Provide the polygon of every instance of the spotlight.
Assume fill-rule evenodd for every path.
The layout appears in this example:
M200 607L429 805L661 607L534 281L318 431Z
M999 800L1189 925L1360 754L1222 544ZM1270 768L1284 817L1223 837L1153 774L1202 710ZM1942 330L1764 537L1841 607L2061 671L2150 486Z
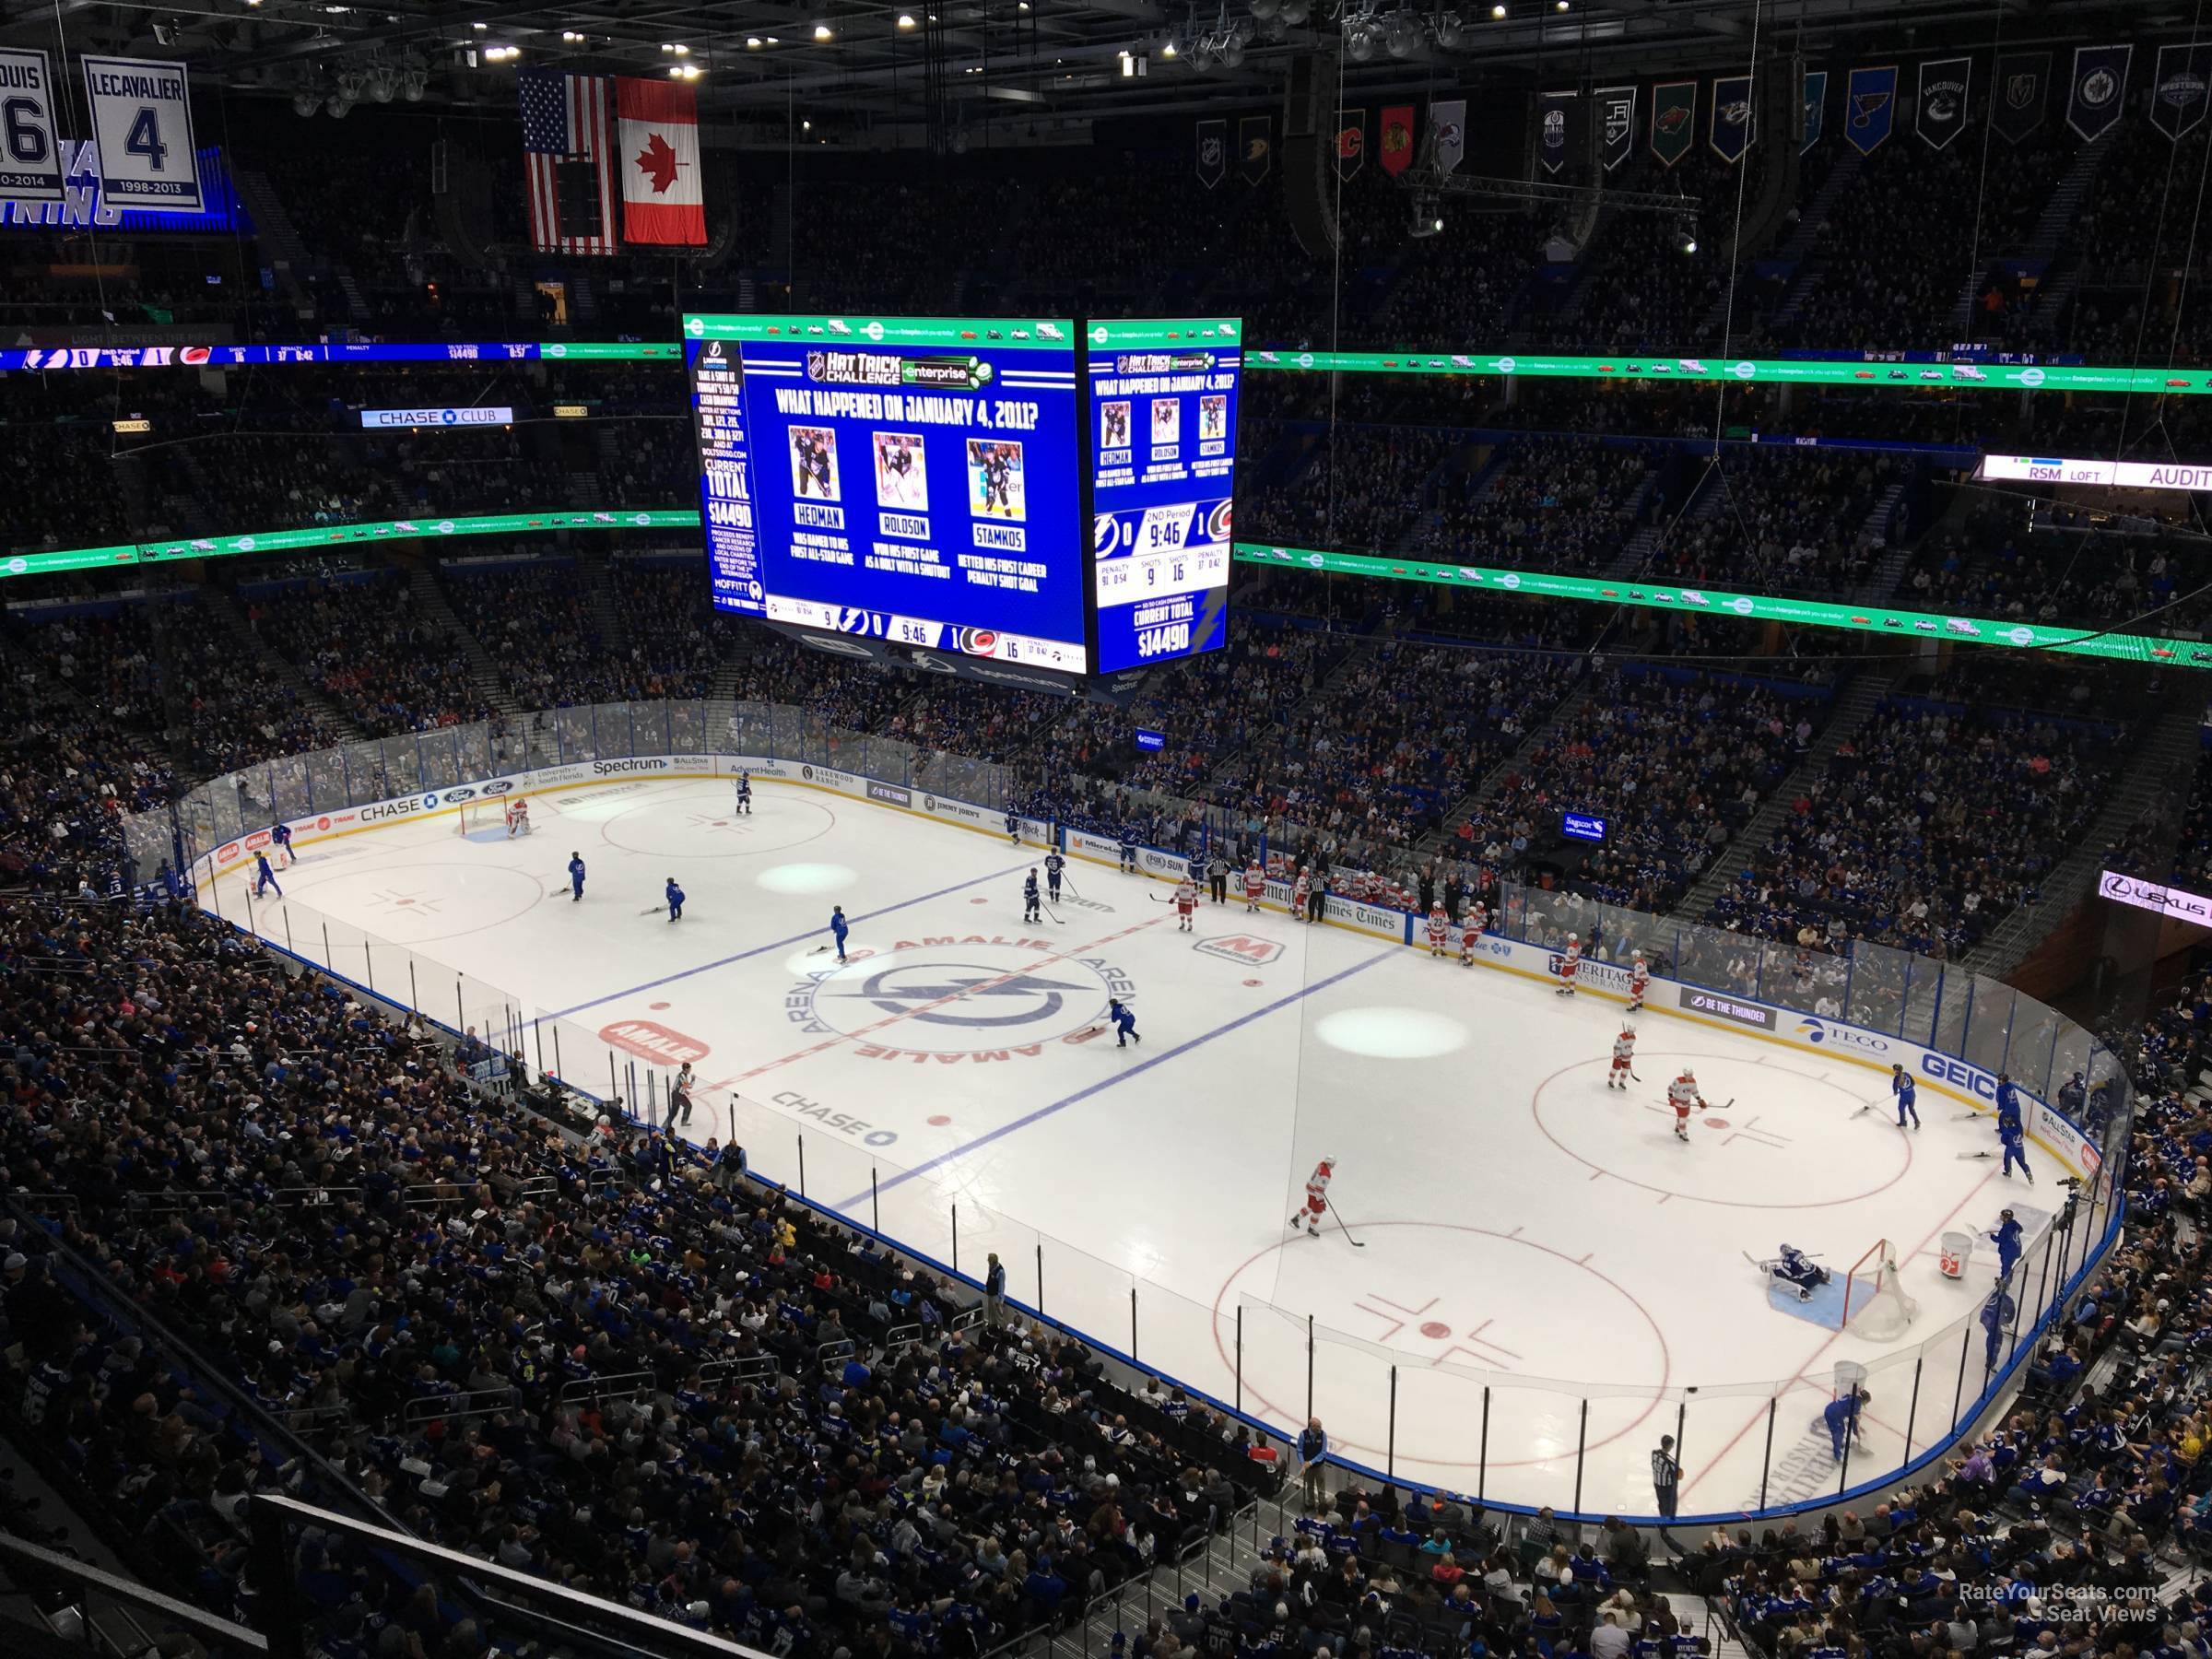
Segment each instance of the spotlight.
M583 42L585 36L575 30L563 30L561 38L564 42L572 44Z
M1162 55L1167 58L1173 59L1178 55L1178 50L1173 41L1170 40L1164 46Z
M1345 27L1345 43L1349 55L1357 62L1367 63L1375 56L1379 42L1377 27L1365 18L1349 21Z
M344 120L353 106L352 100L334 92L327 100L326 108L329 114L334 120Z
M1447 11L1439 15L1436 21L1436 42L1440 48L1449 51L1460 50L1465 43L1465 30L1464 21L1457 11Z
M292 101L296 114L303 118L312 117L320 109L322 100L315 91L303 88L294 95Z
M817 42L828 42L832 37L832 29L825 22L814 25L813 37Z
M1281 8L1281 0L1250 0L1251 14L1254 18L1265 20L1277 16Z
M902 30L911 30L917 26L915 18L910 14L901 13L897 19L897 27Z
M758 36L747 36L746 45L748 50L759 50L763 44L761 38Z
M1393 58L1403 60L1412 57L1419 49L1422 42L1422 32L1417 20L1406 12L1400 11L1390 18L1383 30L1387 50Z
M1492 6L1490 15L1494 20L1502 20L1507 17L1508 13L1507 6L1501 2Z
M1282 22L1289 26L1299 26L1306 23L1311 16L1310 0L1284 0L1280 15Z

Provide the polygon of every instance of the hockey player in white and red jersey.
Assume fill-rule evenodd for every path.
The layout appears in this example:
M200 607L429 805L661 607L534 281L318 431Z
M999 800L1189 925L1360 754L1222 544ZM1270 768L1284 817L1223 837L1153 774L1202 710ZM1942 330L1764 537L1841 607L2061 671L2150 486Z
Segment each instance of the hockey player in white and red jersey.
M1247 913L1260 912L1265 893L1265 875L1262 864L1255 858L1249 865L1242 876Z
M529 833L531 829L527 799L517 797L508 803L505 813L508 834L510 838Z
M1570 933L1566 946L1560 955L1558 971L1559 983L1556 988L1556 994L1572 996L1576 991L1576 981L1582 955L1582 947L1578 934Z
M1179 931L1192 931L1197 899L1197 888L1187 870L1174 890L1173 898L1178 918Z
M1440 901L1433 904L1427 920L1427 934L1432 958L1446 957L1449 918L1444 905Z
M1308 910L1311 888L1311 882L1308 871L1301 865L1297 873L1292 890L1292 913L1294 920L1303 923L1309 920Z
M1488 916L1487 906L1477 900L1472 903L1462 926L1460 961L1463 966L1473 966L1475 951L1487 926Z
M1642 1010L1650 975L1648 964L1642 952L1638 950L1634 952L1630 975L1630 997L1626 1011L1632 1013Z
M1612 1047L1610 1067L1606 1083L1606 1088L1626 1090L1632 1074L1632 1058L1636 1034L1633 1029L1623 1027Z
M1325 1156L1316 1166L1306 1184L1306 1195L1304 1206L1293 1215L1288 1223L1290 1230L1295 1232L1302 1221L1309 1236L1319 1236L1319 1218L1327 1211L1326 1191L1338 1159Z
M1691 1071L1687 1066L1669 1087L1668 1100L1675 1113L1674 1132L1677 1138L1687 1144L1688 1121L1693 1111L1707 1109Z

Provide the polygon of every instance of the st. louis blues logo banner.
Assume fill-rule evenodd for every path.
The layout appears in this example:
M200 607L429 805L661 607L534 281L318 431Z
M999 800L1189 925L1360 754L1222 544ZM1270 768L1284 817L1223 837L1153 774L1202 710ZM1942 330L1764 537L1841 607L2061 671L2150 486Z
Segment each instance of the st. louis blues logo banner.
M1888 139L1893 130L1898 67L1894 65L1854 68L1849 74L1847 88L1846 139L1864 155L1869 155Z

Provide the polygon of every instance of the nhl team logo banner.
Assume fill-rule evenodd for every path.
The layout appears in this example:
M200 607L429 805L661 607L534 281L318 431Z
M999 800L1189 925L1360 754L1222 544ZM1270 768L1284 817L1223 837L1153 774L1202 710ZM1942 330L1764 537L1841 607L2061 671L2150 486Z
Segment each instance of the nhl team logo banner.
M1694 139L1694 118L1697 87L1695 80L1654 85L1651 121L1650 148L1665 167L1673 168L1687 155Z
M1433 100L1430 112L1437 169L1445 173L1455 172L1463 161L1465 150L1465 123L1466 104L1465 100Z
M1403 173L1412 162L1414 154L1414 107L1410 105L1384 106L1380 112L1380 163L1384 171L1394 178Z
M2048 52L2013 53L2000 57L1995 64L1995 94L1992 102L1992 123L1996 132L2013 145L2021 144L2041 125L2047 104L2051 55Z
M1709 147L1730 165L1740 161L1754 139L1754 126L1751 76L1716 77L1712 85L1712 98L1709 114Z
M1594 94L1600 124L1604 170L1609 173L1627 161L1633 153L1636 121L1637 87L1628 86L1597 88Z
M1933 147L1942 150L1961 133L1967 124L1971 85L1971 59L1964 56L1923 62L1919 67L1919 91L1915 124L1920 136Z
M1537 127L1536 158L1546 174L1557 175L1568 166L1573 149L1574 114L1579 94L1571 90L1541 93L1537 99Z
M88 55L80 55L100 169L102 201L106 206L195 214L206 211L196 161L185 65L169 62Z
M1228 135L1226 119L1199 120L1195 126L1195 171L1197 178L1209 191L1218 186L1226 175Z
M1248 184L1256 186L1265 181L1271 171L1272 159L1271 121L1269 116L1263 114L1241 117L1239 130L1240 174Z
M6 129L0 133L0 198L29 201L62 201L65 197L64 159L54 132L53 108L56 93L44 51L32 49L0 49L0 88L6 95L0 107ZM192 167L196 180L196 159Z
M2172 44L2159 48L2150 113L2151 124L2172 140L2178 140L2204 119L2206 107L2207 75L2212 72L2212 45Z
M1808 71L1804 74L1801 96L1803 114L1801 154L1810 150L1819 140L1823 134L1829 75L1828 71Z
M1891 135L1899 67L1892 65L1852 69L1847 81L1846 139L1863 155L1869 155Z
M1335 146L1335 161L1340 179L1348 180L1359 171L1365 159L1364 109L1340 109Z
M2108 45L2076 49L2067 102L2067 124L2083 140L2095 140L2112 128L2122 113L2126 77L2132 59L2133 45Z

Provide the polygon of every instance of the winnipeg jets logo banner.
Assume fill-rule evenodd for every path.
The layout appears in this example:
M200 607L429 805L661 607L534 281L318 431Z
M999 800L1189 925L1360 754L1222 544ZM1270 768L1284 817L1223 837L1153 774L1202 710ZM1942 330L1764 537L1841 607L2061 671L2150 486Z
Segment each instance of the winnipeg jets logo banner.
M1995 131L2016 147L2032 135L2041 125L2047 106L2051 55L2047 51L2007 53L1998 58L1995 67L1995 93L1992 102L1992 122Z
M1847 85L1846 139L1863 155L1869 155L1888 138L1893 127L1898 66L1892 65L1853 68L1850 71Z
M2204 119L2206 107L2207 74L2212 71L2212 44L2170 44L2159 48L2150 112L2151 124L2171 140L2177 141Z
M1967 124L1971 83L1971 59L1964 56L1923 62L1919 67L1919 92L1915 124L1920 136L1934 148L1942 149L1958 137Z
M2132 59L2133 45L2105 45L2076 49L2067 102L2067 124L2084 140L2095 140L2112 128L2122 113L2126 77Z
M1218 186L1227 174L1227 119L1215 118L1197 121L1195 130L1195 171L1199 182L1210 190Z
M1801 105L1803 119L1800 145L1801 153L1811 150L1823 135L1829 76L1829 71L1806 71L1803 79Z
M1712 97L1709 115L1709 147L1730 165L1740 161L1754 139L1752 83L1750 76L1718 77L1712 82Z

